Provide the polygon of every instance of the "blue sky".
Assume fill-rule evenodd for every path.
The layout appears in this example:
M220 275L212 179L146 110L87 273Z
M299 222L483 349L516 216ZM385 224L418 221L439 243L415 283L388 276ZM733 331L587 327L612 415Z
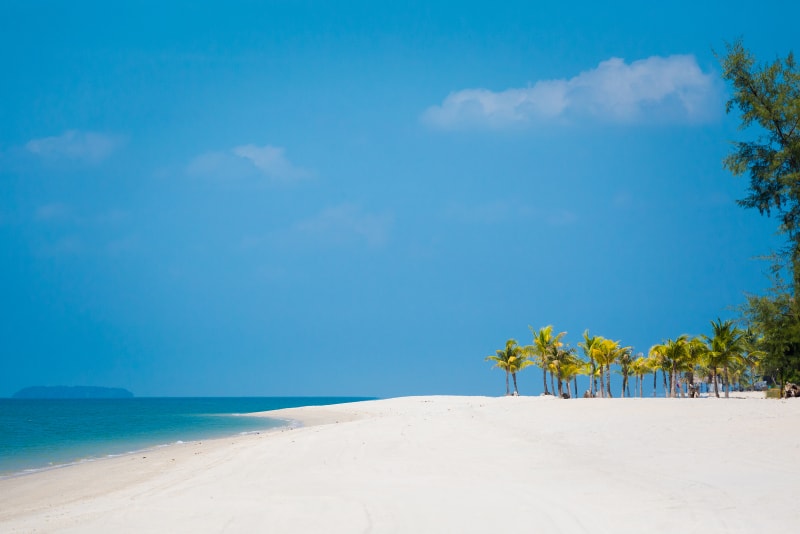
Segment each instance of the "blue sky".
M730 307L768 286L764 264L751 259L776 247L775 223L734 205L747 185L721 168L730 140L741 138L736 116L723 113L727 93L712 51L740 36L759 58L772 60L792 50L800 8L793 2L731 3L525 3L225 2L131 2L122 7L104 2L38 2L6 0L0 5L0 309L0 397L29 385L100 385L126 387L139 395L317 395L502 394L503 376L482 360L511 337L529 343L529 328L552 324L575 345L586 328L644 351L670 336L705 333L712 318L734 316ZM540 393L539 371L527 369L520 377L521 393Z

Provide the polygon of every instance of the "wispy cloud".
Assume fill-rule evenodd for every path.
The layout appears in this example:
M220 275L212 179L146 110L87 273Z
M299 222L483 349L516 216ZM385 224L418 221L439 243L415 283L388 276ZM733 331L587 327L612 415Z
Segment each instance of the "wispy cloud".
M295 225L293 231L296 235L309 237L331 243L340 243L355 240L360 240L371 246L376 246L384 244L388 237L388 232L392 222L392 216L386 213L378 214L365 212L353 204L342 204L324 210L312 218L302 221Z
M72 215L72 211L71 207L63 203L57 202L42 205L36 208L34 215L34 218L38 221L48 221L63 220L68 218Z
M249 176L261 176L277 182L293 182L314 176L311 171L295 165L285 157L285 148L269 145L259 146L252 144L248 144L235 147L231 150L211 152L200 155L190 162L187 171L192 175L205 175L223 178L245 178Z
M39 138L30 140L25 144L25 148L29 153L42 158L52 160L59 160L63 159L81 161L86 163L95 164L105 160L125 142L121 136L103 133L85 131L69 130L58 136Z
M460 204L451 204L442 211L445 218L454 222L466 224L495 224L518 223L522 221L539 221L549 226L565 226L574 224L579 220L576 213L567 209L551 208L538 208L515 201L499 200L470 205Z
M45 223L66 223L78 225L100 227L107 227L121 223L128 219L129 213L124 210L113 208L92 214L82 213L72 205L61 202L52 202L37 206L33 213L33 219L38 222Z
M393 223L393 215L387 212L375 213L367 212L355 204L345 203L324 209L311 217L300 220L287 228L275 231L263 236L247 236L239 243L243 249L255 249L267 244L286 246L335 246L365 245L369 247L380 247L388 241L390 230Z
M455 222L473 224L491 224L511 222L533 216L535 212L530 206L513 201L496 200L478 204L467 205L459 203L448 204L443 211L445 218Z
M117 238L108 242L105 247L106 252L112 255L116 256L138 251L142 246L142 241L138 235L128 235L126 236Z
M431 107L424 112L422 120L433 127L451 129L475 127L502 128L536 124L590 119L604 122L625 123L659 122L676 123L701 123L711 121L717 116L722 93L715 76L700 69L693 55L673 55L666 57L655 56L628 64L621 58L612 58L602 62L595 68L568 79L541 80L526 88L513 88L497 92L481 88L456 91L447 96L440 105Z
M85 251L85 245L79 237L75 236L66 236L45 244L39 248L39 254L48 257L57 257L72 256L80 254Z

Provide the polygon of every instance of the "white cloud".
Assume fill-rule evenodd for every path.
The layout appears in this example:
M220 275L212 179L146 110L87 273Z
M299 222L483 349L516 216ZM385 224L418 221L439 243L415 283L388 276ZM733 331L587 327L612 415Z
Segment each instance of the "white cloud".
M46 159L65 159L76 160L94 164L102 161L108 157L119 147L123 144L123 139L119 136L103 133L69 130L59 136L46 137L32 140L25 144L25 149L30 153Z
M551 207L540 208L514 201L506 201L500 200L471 205L459 204L451 204L443 210L444 217L454 222L466 224L517 224L523 221L537 221L550 226L568 226L578 222L578 215L570 210Z
M105 248L107 252L112 255L120 255L136 251L140 249L142 244L139 235L129 235L111 240L107 243Z
M512 222L532 217L536 214L530 206L514 201L505 201L500 200L477 204L469 205L458 203L447 205L443 211L445 218L458 223L477 224L492 224Z
M232 149L235 155L250 161L259 171L272 178L283 180L294 180L307 177L309 175L308 171L295 166L284 157L285 149L268 145L261 147L250 144L247 145L241 146Z
M63 220L70 217L72 214L72 210L69 205L57 202L42 205L37 208L35 212L35 219L39 221L46 221Z
M35 221L42 222L73 223L75 224L106 227L124 222L129 216L129 212L118 209L111 209L91 215L88 215L77 210L71 205L60 202L51 202L51 203L40 205L35 210L33 216Z
M83 242L76 236L65 236L53 242L47 243L40 247L39 252L41 255L49 257L59 257L76 255L82 253L85 249Z
M319 245L337 246L363 244L372 247L379 247L387 242L393 219L390 213L369 213L354 204L345 203L325 209L311 217L300 221L286 229L272 233L264 237L247 236L241 243L242 248L248 249L257 247L267 242L285 245Z
M260 146L247 144L225 151L211 152L200 155L190 162L187 171L193 175L213 175L225 178L244 178L250 176L264 176L274 181L291 182L311 177L313 173L303 168L295 166L285 157L285 148L268 145Z
M712 74L703 72L692 55L675 55L667 57L655 56L628 64L621 58L612 58L602 62L594 69L585 71L570 79L543 80L525 88L514 88L496 92L486 89L466 89L452 93L438 106L431 106L422 116L423 121L435 127L450 129L465 127L479 127L500 128L558 121L583 120L589 119L618 123L663 122L699 123L711 120L719 114L721 99L720 85Z
M570 210L557 210L547 215L545 219L549 226L569 226L574 224L578 221L578 217L576 213Z
M355 240L363 241L372 246L378 246L384 244L388 237L389 228L392 222L392 217L388 214L377 214L365 213L357 206L350 204L342 204L324 210L314 217L300 222L294 226L293 233L299 236L305 236L331 243L340 243Z

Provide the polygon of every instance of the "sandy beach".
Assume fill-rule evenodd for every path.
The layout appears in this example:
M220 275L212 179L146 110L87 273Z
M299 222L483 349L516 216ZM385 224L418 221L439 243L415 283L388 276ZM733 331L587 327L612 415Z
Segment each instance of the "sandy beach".
M796 527L800 519L797 483L800 478L800 398L783 401L752 398L710 399L557 399L550 397L436 397L403 398L264 412L268 416L299 421L303 427L226 439L182 444L0 481L0 532L324 532L329 533L388 532L632 532L759 532Z

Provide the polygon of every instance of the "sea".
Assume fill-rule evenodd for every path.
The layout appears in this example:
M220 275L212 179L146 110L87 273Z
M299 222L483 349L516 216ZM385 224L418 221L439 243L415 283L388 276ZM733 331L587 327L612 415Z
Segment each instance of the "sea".
M327 397L139 398L121 399L0 399L0 479L63 466L132 453L177 443L225 437L240 434L261 432L289 425L287 421L249 415L255 412L294 407L337 404L369 399L362 397Z

